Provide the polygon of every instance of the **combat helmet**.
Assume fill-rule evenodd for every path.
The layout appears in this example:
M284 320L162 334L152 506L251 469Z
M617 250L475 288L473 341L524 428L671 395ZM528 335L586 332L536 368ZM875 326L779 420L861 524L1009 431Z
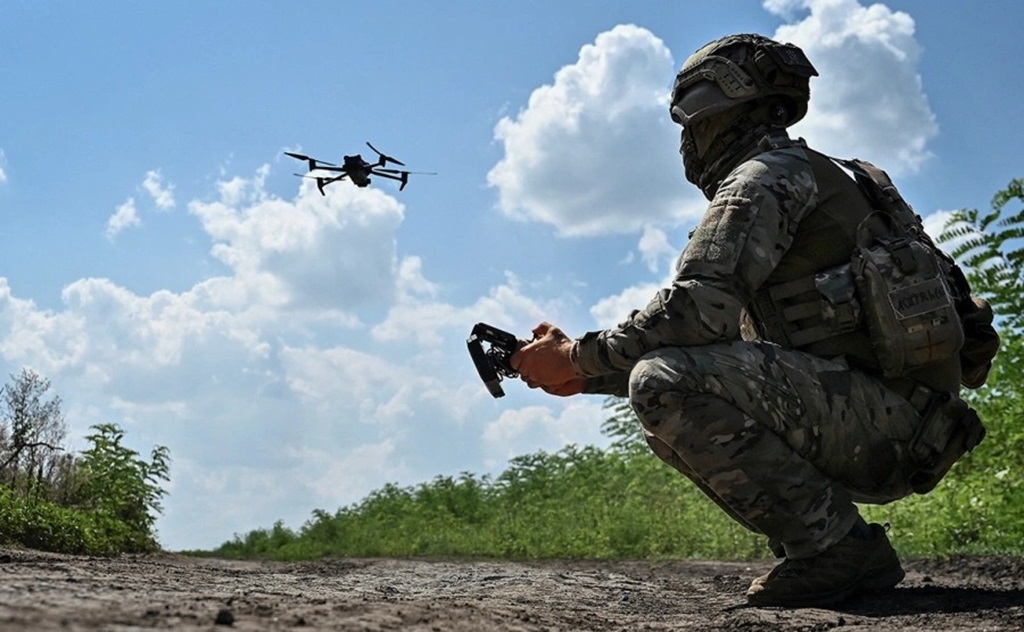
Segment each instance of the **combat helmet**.
M785 128L795 123L806 115L809 98L809 77L819 75L802 50L795 45L780 43L767 37L755 34L737 34L720 38L701 47L685 61L675 80L670 107L672 119L685 127L745 102L775 98L776 102L785 108L784 118L780 122Z

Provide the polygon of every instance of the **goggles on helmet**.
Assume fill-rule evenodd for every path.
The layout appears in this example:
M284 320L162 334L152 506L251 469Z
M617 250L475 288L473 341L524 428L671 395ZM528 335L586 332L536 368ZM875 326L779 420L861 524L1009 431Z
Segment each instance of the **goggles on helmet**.
M718 112L738 103L752 99L758 95L759 89L753 77L733 61L721 56L710 55L701 59L699 63L690 68L684 68L677 76L672 96L671 115L675 122L685 126L697 119Z

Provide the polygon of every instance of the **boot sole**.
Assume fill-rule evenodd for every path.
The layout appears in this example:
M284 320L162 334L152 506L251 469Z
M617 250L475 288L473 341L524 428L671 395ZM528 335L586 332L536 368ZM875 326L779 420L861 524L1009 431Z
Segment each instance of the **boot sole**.
M790 598L781 598L761 597L759 592L747 597L748 604L761 607L789 607L794 608L823 607L837 604L857 594L865 592L880 592L892 589L904 579L905 572L900 565L878 574L869 574L862 577L848 586L835 591L813 595L803 595Z

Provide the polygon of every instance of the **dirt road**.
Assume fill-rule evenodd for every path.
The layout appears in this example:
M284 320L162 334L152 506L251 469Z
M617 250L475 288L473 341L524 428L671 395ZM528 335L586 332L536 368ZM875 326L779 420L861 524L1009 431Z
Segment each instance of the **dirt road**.
M772 562L529 561L346 559L301 563L242 562L191 558L168 554L97 559L0 548L0 630L135 630L157 628L180 630L378 630L474 632L688 630L928 630L1024 630L1024 558L963 558L944 562L906 561L907 579L895 590L884 595L857 598L836 609L757 609L744 606L743 593L751 578L769 569Z

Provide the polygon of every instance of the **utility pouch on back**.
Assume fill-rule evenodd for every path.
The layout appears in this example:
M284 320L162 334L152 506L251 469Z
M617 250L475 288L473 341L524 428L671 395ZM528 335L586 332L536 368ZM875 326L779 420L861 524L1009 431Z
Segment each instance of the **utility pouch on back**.
M953 296L937 253L922 242L902 233L888 215L876 212L865 218L858 230L858 245L853 254L852 261L854 277L865 313L865 319L878 362L886 377L896 377L922 365L955 356L963 346L964 335Z
M934 393L927 408L922 415L921 424L908 446L911 465L909 480L914 492L921 494L931 491L945 475L955 462L981 442L986 432L976 412L962 400L948 393Z
M758 334L773 342L798 349L865 328L871 343L872 367L877 366L886 378L899 378L931 363L959 357L964 387L978 388L985 383L1001 341L993 325L993 309L985 300L972 296L967 279L951 257L939 249L924 230L923 223L899 193L887 173L861 160L843 160L825 156L853 173L860 188L876 210L865 217L858 226L850 262L806 276L760 287L748 307L758 322Z

